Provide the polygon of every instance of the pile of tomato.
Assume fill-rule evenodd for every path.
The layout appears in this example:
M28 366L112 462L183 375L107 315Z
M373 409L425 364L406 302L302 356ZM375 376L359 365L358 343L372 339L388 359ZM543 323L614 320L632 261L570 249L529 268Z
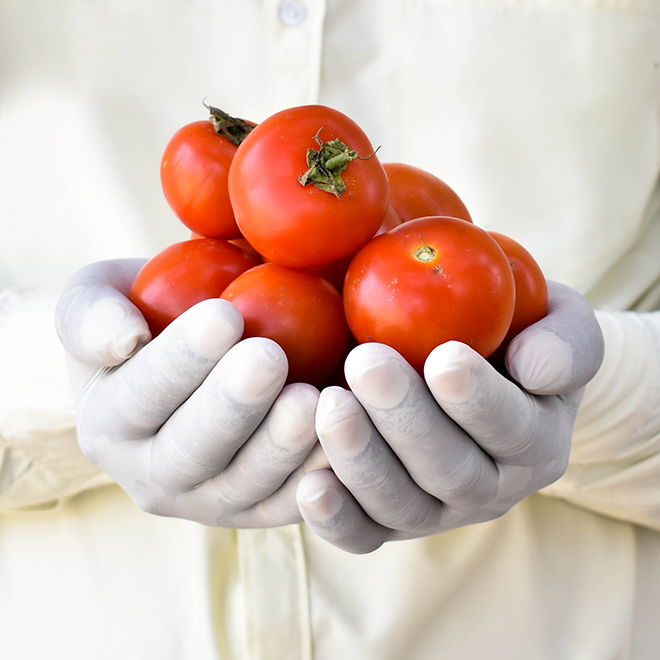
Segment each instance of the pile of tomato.
M163 194L176 215L191 231L191 239L170 246L148 261L134 281L129 297L145 316L154 337L190 306L214 296L230 300L241 312L245 322L244 337L265 336L279 343L289 359L289 382L302 381L321 387L340 371L347 352L358 343L374 341L389 344L422 374L425 360L433 348L449 339L465 342L486 358L499 359L513 336L545 315L547 308L547 284L536 261L520 244L501 234L486 231L475 225L464 203L448 185L429 172L407 164L381 162L366 134L352 119L336 109L316 104L282 110L256 125L209 107L210 119L191 123L178 130L165 149L160 165Z

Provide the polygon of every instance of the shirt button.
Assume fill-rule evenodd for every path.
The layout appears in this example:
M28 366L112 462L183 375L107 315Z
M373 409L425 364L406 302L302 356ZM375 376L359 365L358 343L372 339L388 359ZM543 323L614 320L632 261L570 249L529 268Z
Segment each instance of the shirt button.
M280 21L286 26L293 27L300 25L305 20L307 13L305 5L298 0L286 0L280 4L278 12Z

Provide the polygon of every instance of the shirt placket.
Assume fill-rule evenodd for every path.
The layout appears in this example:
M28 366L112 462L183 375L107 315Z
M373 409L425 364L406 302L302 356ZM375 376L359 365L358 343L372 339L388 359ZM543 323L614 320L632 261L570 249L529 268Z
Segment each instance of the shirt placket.
M264 0L264 25L262 46L266 71L264 90L261 95L260 114L262 119L280 109L318 102L321 68L322 34L326 8L326 0Z
M311 660L312 650L307 572L301 527L293 524L287 527L238 531L238 545L244 640L243 646L246 660ZM326 8L326 0L264 0L262 19L262 61L265 68L264 87L260 94L261 101L258 110L261 120L279 109L318 102L321 73L322 34Z
M244 646L246 660L311 660L312 656L308 585L302 535L299 524L285 527L268 529L238 530L238 541L240 579L244 618Z

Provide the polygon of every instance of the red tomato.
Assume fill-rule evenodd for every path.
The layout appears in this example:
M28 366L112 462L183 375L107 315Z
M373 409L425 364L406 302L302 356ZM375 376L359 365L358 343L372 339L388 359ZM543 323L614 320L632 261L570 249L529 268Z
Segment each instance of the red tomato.
M257 126L242 142L233 160L229 174L229 194L238 225L243 235L266 260L293 267L309 268L337 261L354 253L376 233L388 208L389 191L387 177L368 138L357 124L341 112L324 106L312 105L284 110L271 116ZM334 191L322 189L309 181L314 178L311 165L316 159L339 153L324 164L326 168L337 168L329 186L336 186Z
M185 226L201 236L228 239L241 237L229 199L227 179L230 165L237 148L227 137L218 134L210 120L203 120L188 124L176 132L166 147L161 162L160 173L163 192L169 205Z
M239 247L246 253L252 257L259 264L263 262L263 258L249 243L246 239L242 238L238 238L227 241Z
M502 341L511 323L515 300L514 278L509 262L501 248L489 234L472 223L450 217L429 217L409 221L375 238L360 250L349 267L344 286L344 305L349 328L359 343L375 341L391 345L421 374L426 359L433 348L449 339L466 343L485 357L491 354Z
M257 263L262 263L263 260L260 254L248 243L246 239L242 238L235 239L229 239L228 242L237 246L257 261ZM190 239L199 239L204 237L191 231Z
M346 273L354 255L349 255L349 256L337 261L317 267L310 268L311 271L317 273L326 279L341 293L343 290L343 285Z
M323 386L324 387L338 386L349 391L351 388L347 381L345 375L344 364L348 355L358 344L358 343L353 336L349 334L348 344L343 356L335 370L326 381Z
M289 372L287 382L306 382L319 387L328 379L344 356L348 341L349 333L344 316L341 296L329 282L313 272L289 268L270 262L251 269L237 278L226 288L221 297L233 303L239 309L246 323L243 338L259 336L270 338L279 344L286 353L289 363Z
M412 219L431 216L450 216L472 222L471 217L465 205L456 192L440 179L429 172L416 167L400 163L384 163L383 166L387 174L390 186L390 202L402 220L406 222Z
M504 352L512 339L528 326L538 321L547 314L548 294L546 280L540 267L529 252L521 245L509 237L497 232L489 232L505 253L510 263L514 277L516 293L516 301L512 321L509 329L497 353Z
M202 238L177 243L167 247L147 262L137 275L129 291L129 299L140 309L148 324L153 336L157 336L165 327L186 310L202 300L220 296L228 284L243 272L259 263L238 247L220 239Z
M386 232L401 224L403 221L402 219L394 208L391 203L388 206L386 213L383 219L380 227L377 231L376 235Z
M340 260L318 267L314 267L310 269L326 278L340 293L343 291L343 285L346 272L354 254ZM402 221L391 205L389 205L381 225L376 234L379 235L399 225Z

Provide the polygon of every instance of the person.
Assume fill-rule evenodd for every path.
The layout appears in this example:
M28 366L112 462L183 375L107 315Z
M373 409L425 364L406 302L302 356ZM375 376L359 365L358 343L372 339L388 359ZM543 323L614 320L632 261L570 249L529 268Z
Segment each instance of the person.
M660 318L658 110L660 6L643 0L483 2L436 0L342 2L338 0L144 3L25 0L1 5L0 202L3 206L0 414L0 616L5 657L185 659L328 658L644 659L654 658L660 641L654 616L660 599L658 477ZM220 299L200 303L153 341L125 295L138 267L159 249L188 235L164 203L158 180L159 155L175 129L199 117L203 97L237 116L259 121L282 107L317 102L339 108L357 121L380 148L380 160L407 162L433 172L459 192L477 225L511 235L535 256L551 283L549 315L513 341L507 359L516 386L459 343L444 344L429 357L424 380L381 344L359 346L345 362L349 390L282 386L287 368L277 345L265 340L239 341L241 318Z

